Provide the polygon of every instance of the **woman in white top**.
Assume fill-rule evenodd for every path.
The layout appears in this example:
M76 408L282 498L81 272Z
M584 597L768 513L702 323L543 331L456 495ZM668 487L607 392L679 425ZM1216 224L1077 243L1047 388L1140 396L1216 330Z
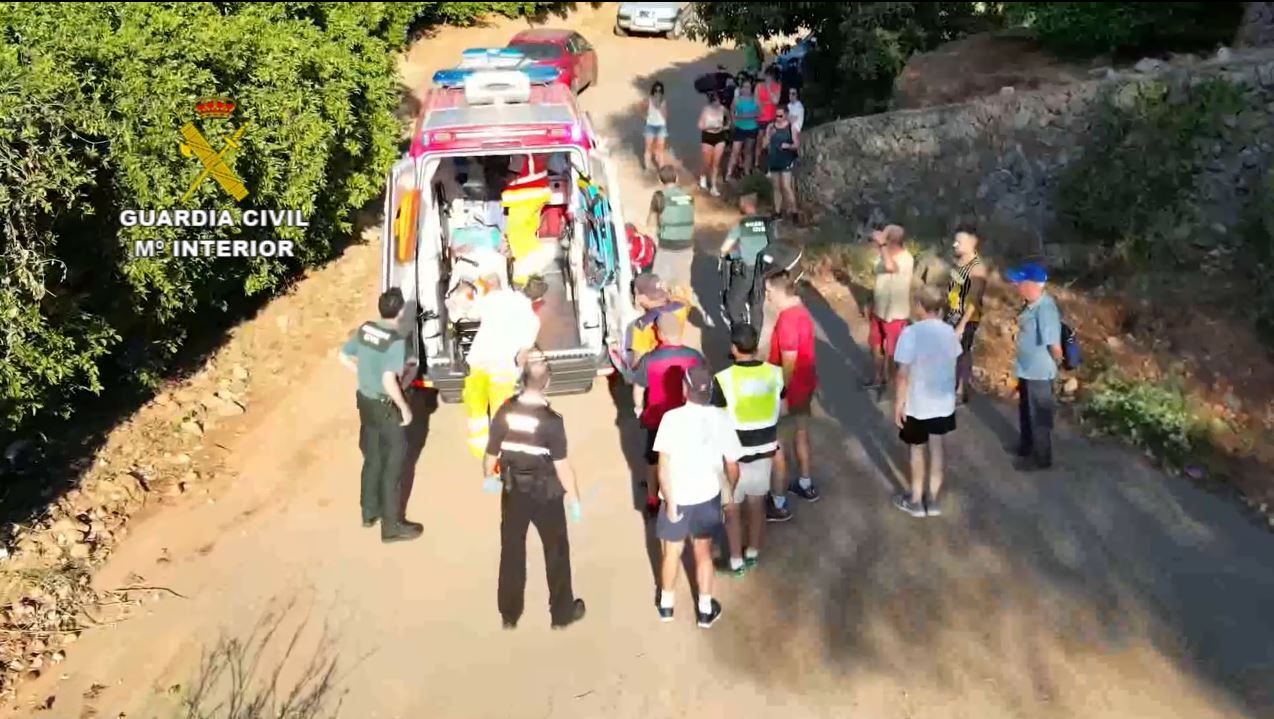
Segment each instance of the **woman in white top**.
M643 170L652 170L657 172L664 162L664 149L668 133L667 126L667 106L663 82L657 82L652 85L646 108L646 116L644 132L645 148L643 155Z
M716 92L708 92L707 102L700 114L698 125L701 135L701 163L700 187L715 197L721 196L718 186L718 177L723 169L721 163L727 143L730 137L728 108L723 105L720 95Z
M787 105L789 121L798 133L802 131L805 118L805 109L802 102L800 101L799 90L793 87L788 89L788 100Z

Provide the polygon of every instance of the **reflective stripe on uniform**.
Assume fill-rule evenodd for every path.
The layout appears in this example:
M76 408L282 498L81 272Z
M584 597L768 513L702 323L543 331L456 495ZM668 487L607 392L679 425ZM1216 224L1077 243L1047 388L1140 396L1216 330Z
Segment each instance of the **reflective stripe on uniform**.
M519 432L530 433L534 432L540 424L539 419L533 416L511 413L506 414L505 419L510 430Z
M501 445L501 452L511 452L546 457L550 456L550 451L548 448L535 446L521 443L505 441Z

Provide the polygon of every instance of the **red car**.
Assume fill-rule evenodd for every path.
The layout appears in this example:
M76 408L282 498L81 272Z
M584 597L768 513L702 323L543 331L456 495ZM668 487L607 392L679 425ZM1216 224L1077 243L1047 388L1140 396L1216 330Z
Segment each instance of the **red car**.
M556 67L561 73L561 80L577 93L597 81L598 67L597 53L588 41L578 33L570 30L541 28L527 30L517 34L510 40L508 47L520 51L537 65Z

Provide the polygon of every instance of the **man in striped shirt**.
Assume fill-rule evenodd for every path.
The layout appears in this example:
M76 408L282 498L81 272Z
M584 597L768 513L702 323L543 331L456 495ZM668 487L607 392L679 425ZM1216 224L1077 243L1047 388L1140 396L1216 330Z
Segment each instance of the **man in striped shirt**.
M522 379L524 391L501 406L492 422L483 465L486 491L502 490L501 515L501 553L498 584L498 605L506 630L515 628L523 610L526 575L526 536L529 526L534 523L544 549L552 627L559 630L583 618L586 604L573 595L566 516L568 510L573 522L580 519L580 507L575 476L567 460L567 444L562 417L550 408L545 395L550 379L548 366L540 360L527 363Z

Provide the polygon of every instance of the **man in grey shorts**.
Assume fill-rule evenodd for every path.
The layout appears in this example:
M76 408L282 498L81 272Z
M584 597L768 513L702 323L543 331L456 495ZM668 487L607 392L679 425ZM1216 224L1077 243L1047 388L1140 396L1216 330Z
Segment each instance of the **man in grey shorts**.
M663 547L658 605L661 622L673 620L674 590L680 568L680 561L686 540L691 540L699 593L697 611L697 626L707 629L721 616L721 605L711 597L715 570L711 554L712 539L722 526L721 498L725 487L731 495L739 477L738 461L744 453L731 419L725 410L711 406L713 378L709 370L701 364L685 369L684 382L687 403L663 415L653 447L659 458L660 486L665 505L656 522L656 534Z

